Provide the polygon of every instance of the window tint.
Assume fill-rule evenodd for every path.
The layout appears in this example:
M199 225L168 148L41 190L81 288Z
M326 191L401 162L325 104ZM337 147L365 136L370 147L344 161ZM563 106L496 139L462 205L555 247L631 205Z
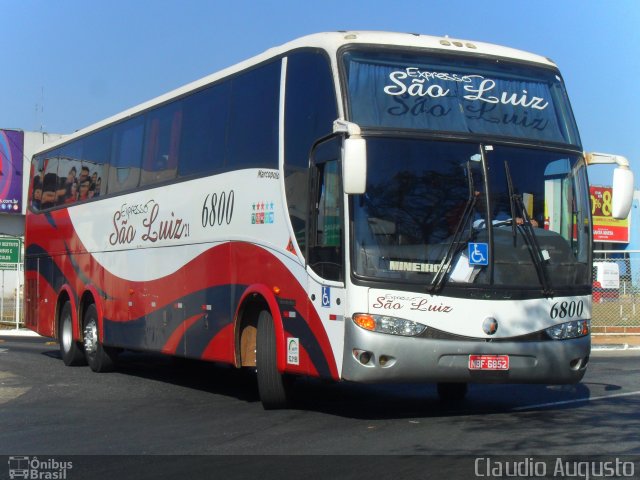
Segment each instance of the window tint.
M279 89L281 62L277 61L242 74L232 79L231 94L231 112L229 120L229 129L227 145L227 169L237 169L253 167L278 168L278 131Z
M64 193L63 198L58 197L56 200L56 205L65 204L71 204L77 202L79 194L78 190L79 184L79 176L81 171L83 154L83 141L80 139L64 146L56 153L51 152L49 155L55 155L58 159L57 175L59 183L64 183Z
M520 138L542 142L555 142L579 146L580 142L562 79L554 70L534 66L482 58L455 58L411 52L361 51L349 50L344 56L347 73L348 103L350 107L349 119L364 127L376 127L425 130Z
M58 205L68 204L102 195L129 191L145 185L151 185L172 180L178 176L201 175L229 170L253 167L278 168L279 97L281 64L279 60L246 72L196 93L79 139L36 159L30 205L35 209L49 208Z
M319 53L305 51L289 55L287 63L287 74L285 100L285 161L284 168L286 193L290 219L299 248L304 251L305 246L306 224L308 213L309 157L312 146L318 139L331 133L334 120L338 117L332 76L328 60L325 56Z
M111 145L112 129L105 129L63 146L59 149L38 157L34 164L34 172L33 185L31 192L31 205L34 210L51 208L55 206L68 205L81 201L90 199L105 193L106 183L102 181L106 176L109 166L108 162Z
M29 204L34 211L40 210L41 206L43 179L43 171L44 157L42 156L34 157L32 162L31 175L32 175L30 184L29 197Z
M230 83L226 82L206 89L186 98L183 102L183 117L182 134L180 146L179 176L186 176L221 170L224 164L224 159L227 121L229 112L229 101Z
M332 132L334 120L338 118L333 81L328 59L323 54L308 52L299 52L288 57L287 69L285 119L285 165L307 168L309 164L309 155L313 143L320 138Z
M318 146L314 153L314 185L313 192L316 207L312 210L311 229L309 240L309 264L313 270L325 279L339 281L343 279L343 263L342 259L343 229L342 186L340 165L341 139L336 136Z
M55 191L57 183L57 174L59 151L54 151L34 158L32 166L32 177L30 196L30 204L33 210L39 210L55 206ZM47 192L43 203L43 195L45 187Z
M183 117L182 102L178 101L151 111L146 116L145 143L140 185L148 185L167 181L176 177Z
M114 193L130 189L137 187L140 174L140 169L143 145L144 121L144 117L138 117L120 124L115 127L113 138L113 144L111 160L111 168L109 169L108 190L109 193Z
M85 183L85 185L80 184L78 189L79 199L92 198L106 193L106 180L109 168L109 160L111 156L111 148L112 144L113 128L109 128L98 132L83 139L82 163L80 167L80 177ZM90 181L86 196L80 195L86 187L86 180ZM68 178L68 171L60 173L60 177L64 173ZM67 185L67 191L71 185ZM85 179L84 175L89 177Z

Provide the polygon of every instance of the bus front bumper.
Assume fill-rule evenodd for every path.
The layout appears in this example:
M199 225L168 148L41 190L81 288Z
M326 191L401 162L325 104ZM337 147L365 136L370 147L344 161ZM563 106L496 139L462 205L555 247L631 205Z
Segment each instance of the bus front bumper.
M342 376L344 380L367 383L402 382L446 382L571 384L579 382L585 374L591 347L590 336L567 340L517 341L500 340L495 342L460 340L447 340L417 337L405 337L367 331L349 322L345 326L346 333ZM508 356L508 370L478 370L470 368L470 355Z

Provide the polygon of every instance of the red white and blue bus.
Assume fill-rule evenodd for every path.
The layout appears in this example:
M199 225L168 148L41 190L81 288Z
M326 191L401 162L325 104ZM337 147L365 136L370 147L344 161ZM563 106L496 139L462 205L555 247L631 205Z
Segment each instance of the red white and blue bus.
M287 406L292 379L299 375L360 382L435 382L445 398L463 397L469 382L576 383L583 377L590 353L591 281L591 220L586 166L590 163L616 163L614 216L626 216L633 180L625 158L584 153L558 67L544 57L493 45L419 35L370 32L335 32L303 37L91 126L43 149L33 157L29 209L26 222L26 324L42 335L58 337L65 365L87 362L95 372L111 370L121 350L150 351L256 369L259 393L266 409Z

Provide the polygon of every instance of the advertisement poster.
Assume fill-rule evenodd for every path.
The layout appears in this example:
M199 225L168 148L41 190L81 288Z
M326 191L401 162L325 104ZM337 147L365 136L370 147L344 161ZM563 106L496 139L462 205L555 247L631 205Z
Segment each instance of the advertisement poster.
M601 186L591 186L590 191L593 225L593 241L598 242L629 243L630 239L630 229L629 218L622 220L613 219L611 215L612 195L612 188Z
M22 131L4 130L0 130L0 214L10 213L13 214L20 214L22 210L22 179L24 134Z

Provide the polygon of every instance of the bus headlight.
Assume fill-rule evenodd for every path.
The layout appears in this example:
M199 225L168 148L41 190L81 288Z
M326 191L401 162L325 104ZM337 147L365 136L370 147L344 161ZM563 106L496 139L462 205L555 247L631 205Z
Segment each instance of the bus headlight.
M410 336L415 336L421 334L426 329L425 325L405 319L381 315L363 314L354 314L352 318L355 324L366 330L395 335Z
M547 328L546 332L552 339L559 340L569 339L582 337L588 335L590 331L590 320L576 320L556 325L552 327Z

